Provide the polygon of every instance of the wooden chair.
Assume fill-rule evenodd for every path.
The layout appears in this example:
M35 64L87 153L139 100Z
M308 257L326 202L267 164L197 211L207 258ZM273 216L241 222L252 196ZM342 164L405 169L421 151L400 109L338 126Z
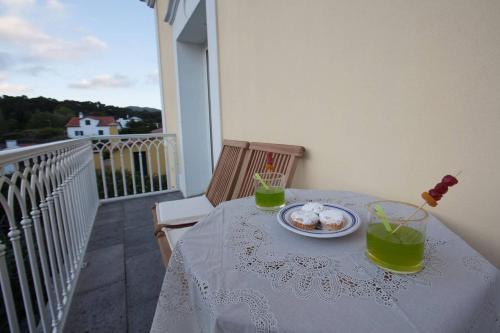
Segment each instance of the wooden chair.
M153 214L154 232L158 242L163 259L164 264L166 265L171 254L171 250L184 233L199 220L210 213L219 203L231 199L245 154L248 147L249 143L244 141L224 140L222 149L214 172L205 195L178 200L156 203L153 209Z
M253 177L256 172L263 173L265 170L266 155L269 151L273 153L275 171L285 175L285 187L290 187L297 164L297 159L304 156L305 148L301 146L252 142L246 152L241 171L231 199L235 199L253 195L254 191L254 184Z

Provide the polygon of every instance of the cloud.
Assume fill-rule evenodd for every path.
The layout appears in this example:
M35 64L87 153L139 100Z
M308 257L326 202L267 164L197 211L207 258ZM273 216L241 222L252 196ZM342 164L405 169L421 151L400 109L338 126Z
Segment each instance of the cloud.
M157 85L159 82L159 76L158 71L156 71L146 74L145 78L145 82L148 84L153 84Z
M21 9L27 7L32 6L35 4L35 0L0 0L0 5L9 9Z
M78 42L69 42L58 39L54 39L49 42L33 45L32 49L35 56L46 59L53 59L57 60L70 59L78 59L92 54L96 52L107 48L107 44L96 37L92 36L85 36Z
M107 44L101 40L94 36L84 36L79 42L71 42L49 35L42 30L36 27L27 21L15 16L5 16L0 18L0 39L11 43L16 44L28 49L32 56L43 59L52 59L56 60L69 59L77 59L107 48Z
M65 10L65 8L63 4L57 0L47 0L46 5L46 7L50 10L60 12L64 12Z
M43 8L42 5L51 12L64 13L66 8L61 2L60 0L44 0L44 5L40 4L40 1L32 0L0 0L0 6L6 9L11 12L18 12L25 9L31 9L36 7Z
M51 68L41 65L34 65L30 66L22 67L18 69L17 70L17 71L36 77L37 77L44 73L56 73L56 71Z
M6 52L4 52L0 51L0 70L4 70L8 68L14 61L12 55Z
M13 84L6 82L5 83L6 77L4 74L0 73L0 95L14 95L26 92L29 90L27 86L23 85L15 84Z
M68 87L76 89L83 89L106 88L119 88L128 87L134 84L134 82L125 76L118 74L113 75L102 75L89 79L83 79L77 82L68 84Z

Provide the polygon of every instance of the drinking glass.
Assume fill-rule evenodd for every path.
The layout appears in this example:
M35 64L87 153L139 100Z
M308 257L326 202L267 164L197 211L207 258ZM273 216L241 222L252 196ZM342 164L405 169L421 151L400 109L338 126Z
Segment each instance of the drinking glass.
M369 204L368 207L370 217L367 232L367 238L366 255L371 261L383 269L394 273L409 274L419 272L423 267L424 250L426 235L426 228L428 217L427 211L412 204L398 201L377 201ZM389 225L392 231L388 231L382 222L384 215ZM383 215L379 214L382 207Z
M285 185L285 177L283 174L274 172L269 172L260 174L261 180L257 179L254 175L255 201L257 207L264 210L277 210L280 208L285 206L285 195L284 191Z

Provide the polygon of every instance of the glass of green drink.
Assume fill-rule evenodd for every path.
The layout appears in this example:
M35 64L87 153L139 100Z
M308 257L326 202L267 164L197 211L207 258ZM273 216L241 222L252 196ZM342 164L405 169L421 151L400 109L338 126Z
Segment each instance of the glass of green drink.
M368 205L370 219L367 230L367 242L366 255L371 261L383 269L395 273L408 274L419 272L423 267L424 250L426 234L426 226L428 218L428 212L412 204L396 201L376 201Z
M280 173L269 172L260 174L260 179L254 177L255 194L255 198L256 206L261 209L266 210L277 210L285 205L285 195L284 191L285 183L284 184L285 179L284 175Z

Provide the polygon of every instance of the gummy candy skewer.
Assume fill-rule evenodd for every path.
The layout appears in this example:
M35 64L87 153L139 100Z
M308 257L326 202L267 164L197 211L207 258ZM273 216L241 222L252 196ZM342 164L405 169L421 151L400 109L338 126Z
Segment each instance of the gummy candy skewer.
M428 204L427 200L426 202L425 202L421 205L408 217L401 221L401 223L393 230L391 234L394 234L398 229L404 225L409 222L409 220L415 216L418 212ZM454 177L457 178L462 172L462 171L461 169Z
M425 202L419 206L412 214L403 220L401 222L392 232L393 235L400 227L401 227L405 224L409 222L409 220L415 216L419 211L427 205L427 202Z

